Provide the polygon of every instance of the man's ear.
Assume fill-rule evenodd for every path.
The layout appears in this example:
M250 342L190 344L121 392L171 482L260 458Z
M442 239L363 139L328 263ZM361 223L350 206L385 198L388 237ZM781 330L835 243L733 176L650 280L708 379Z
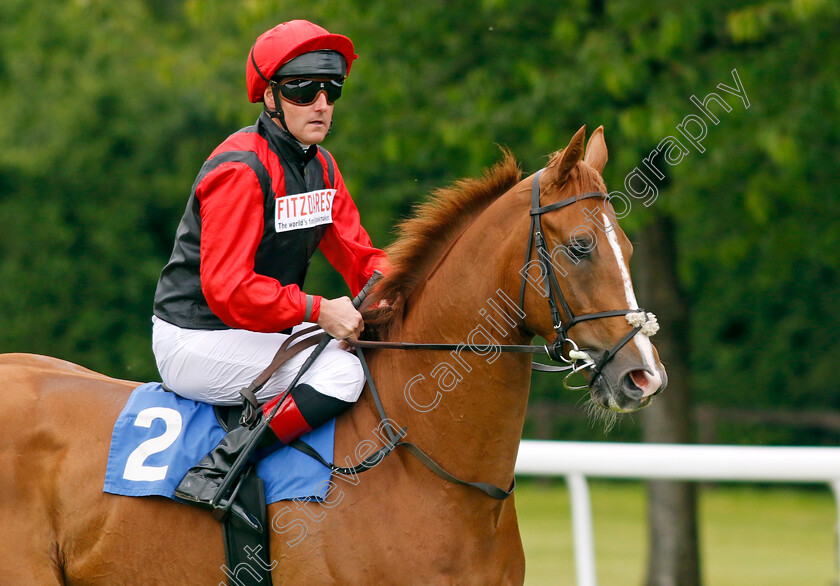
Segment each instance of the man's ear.
M274 101L273 91L269 85L264 91L263 98L267 109L271 111L276 109L276 105Z

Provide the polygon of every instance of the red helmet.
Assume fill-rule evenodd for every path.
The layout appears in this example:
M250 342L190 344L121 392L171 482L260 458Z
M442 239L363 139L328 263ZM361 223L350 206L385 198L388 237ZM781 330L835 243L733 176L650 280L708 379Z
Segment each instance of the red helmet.
M248 56L246 67L246 82L249 101L254 103L263 101L263 94L268 85L267 80L273 76L279 68L293 59L303 54L316 51L335 51L341 54L346 62L346 72L349 73L353 61L358 57L355 53L352 41L344 36L330 33L322 27L305 20L293 20L278 25L258 37Z

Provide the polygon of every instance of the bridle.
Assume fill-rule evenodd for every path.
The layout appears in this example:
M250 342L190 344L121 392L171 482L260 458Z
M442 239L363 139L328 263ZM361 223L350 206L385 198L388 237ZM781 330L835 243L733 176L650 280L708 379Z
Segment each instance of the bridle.
M588 192L540 207L540 178L545 168L535 172L531 190L531 223L518 307L519 316L526 316L524 307L527 267L531 262L532 250L535 249L542 276L548 279L547 295L553 327L556 337L551 345L524 345L500 344L495 346L500 352L517 353L546 354L554 361L564 364L559 366L533 362L531 369L544 372L566 373L562 384L569 390L580 390L591 386L601 375L608 362L640 331L646 335L653 335L658 328L655 315L640 308L602 311L576 316L572 311L564 296L555 272L542 227L541 218L543 214L563 208L583 199L600 198L608 200L608 195L603 192ZM604 353L597 363L569 337L568 332L573 326L585 321L624 315L632 329L611 348ZM353 345L363 348L415 350L472 350L463 344L357 341ZM593 369L587 385L574 386L568 381L573 375L587 369ZM520 324L523 329L530 332L524 322L524 317L520 317ZM567 359L563 354L564 345L570 346Z
M566 367L540 368L535 366L535 370L570 371L564 379L564 387L574 390L585 388L592 385L602 373L604 367L636 334L645 328L653 334L656 330L656 317L640 308L602 311L576 316L572 311L560 287L543 231L541 220L543 214L560 209L583 199L600 198L609 200L608 194L603 192L588 192L540 207L540 178L545 168L534 173L531 191L531 224L519 300L520 315L525 315L524 307L527 267L531 263L532 249L536 250L538 262L542 271L541 275L548 280L547 295L553 327L556 336L551 346L545 346L545 352L554 361L566 363ZM633 328L610 349L606 351L597 363L569 337L568 332L575 325L584 321L624 315ZM588 385L575 387L568 382L570 375L588 368L592 369ZM563 355L564 344L570 344L569 359ZM521 324L527 330L522 317Z

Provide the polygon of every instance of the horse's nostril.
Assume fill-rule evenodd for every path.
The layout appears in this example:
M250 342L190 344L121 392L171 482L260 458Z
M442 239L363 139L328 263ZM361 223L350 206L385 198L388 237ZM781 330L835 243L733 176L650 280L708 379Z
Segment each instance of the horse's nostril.
M622 379L622 391L625 397L632 400L640 400L643 396L643 389L637 382L638 379L634 377L632 373L626 373Z
M643 390L645 389L649 382L649 378L647 372L643 370L633 370L628 374L631 380L635 386Z
M646 398L655 395L662 385L660 377L651 374L647 371L642 369L636 369L629 372L626 377L628 381L628 385L631 389L641 391L642 398Z

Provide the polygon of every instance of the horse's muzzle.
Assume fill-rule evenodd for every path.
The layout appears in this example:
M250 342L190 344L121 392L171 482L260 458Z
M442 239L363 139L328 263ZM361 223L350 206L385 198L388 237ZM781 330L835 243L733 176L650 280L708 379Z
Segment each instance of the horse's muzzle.
M616 360L616 362L607 364L599 374L590 379L590 391L593 401L600 406L611 411L624 412L631 412L648 406L652 398L663 391L667 384L667 376L663 368L658 365L653 369L645 366L634 364L628 364L624 361Z

